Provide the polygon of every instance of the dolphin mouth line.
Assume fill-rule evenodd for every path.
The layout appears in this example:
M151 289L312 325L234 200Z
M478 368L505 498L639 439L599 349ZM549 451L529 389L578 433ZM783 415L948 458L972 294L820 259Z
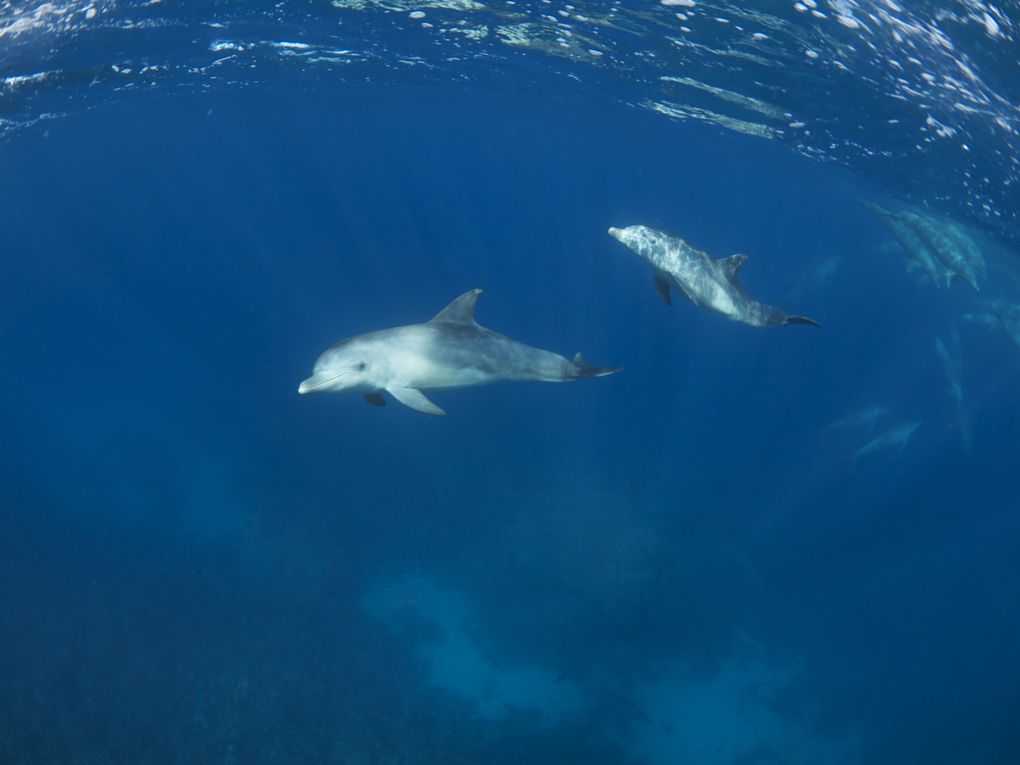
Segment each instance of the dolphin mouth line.
M307 379L299 387L299 392L314 392L323 388L331 384L342 377L352 373L354 369L350 369L331 376L330 378L322 380L317 380L313 383L309 383Z

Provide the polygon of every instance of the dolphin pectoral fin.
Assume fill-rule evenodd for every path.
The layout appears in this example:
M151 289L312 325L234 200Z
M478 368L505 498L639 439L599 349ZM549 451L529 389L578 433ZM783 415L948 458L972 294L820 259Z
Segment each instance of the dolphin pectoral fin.
M386 399L378 392L364 393L364 400L369 404L375 406L382 407L386 405Z
M655 274L654 281L657 293L662 301L667 305L671 305L672 301L670 293L670 288L669 283L665 277L660 274Z
M741 267L747 259L747 256L743 254L736 254L719 260L718 262L723 269L725 274L731 281L735 280Z
M396 400L408 407L420 412L433 415L444 415L447 413L433 403L419 390L412 388L393 387L386 389Z

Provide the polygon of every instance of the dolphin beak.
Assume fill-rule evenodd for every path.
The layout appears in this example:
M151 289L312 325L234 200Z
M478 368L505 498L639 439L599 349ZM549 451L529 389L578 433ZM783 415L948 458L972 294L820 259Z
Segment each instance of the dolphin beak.
M614 227L610 227L608 230L609 235L618 240L622 242L622 238L623 232L621 229Z
M301 382L298 388L298 393L303 395L329 389L335 382L354 371L350 369L346 369L338 373L317 373Z
M335 379L334 377L323 377L318 375L314 375L301 382L298 388L298 393L302 395L315 392L322 389L324 386Z

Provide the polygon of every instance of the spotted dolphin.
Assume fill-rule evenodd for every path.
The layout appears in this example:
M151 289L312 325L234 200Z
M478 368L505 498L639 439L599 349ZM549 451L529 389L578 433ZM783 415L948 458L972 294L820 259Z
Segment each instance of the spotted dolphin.
M954 277L964 280L976 290L980 291L978 272L983 266L983 258L979 263L970 259L981 257L972 240L953 226L929 216L905 210L900 216L928 246L945 270Z
M894 237L900 248L905 254L909 270L919 266L937 287L949 288L953 275L940 261L917 231L903 219L901 215L888 211L873 203L865 202L865 206L882 221Z
M475 305L483 290L477 289L462 294L428 322L368 332L339 342L320 356L310 377L299 384L298 393L361 391L368 403L381 406L386 403L380 392L386 391L402 404L425 414L442 415L446 413L426 397L422 390L462 388L504 381L534 381L561 382L613 374L620 369L596 367L585 362L578 352L571 361L557 354L528 346L480 326L475 320Z
M678 237L643 225L636 225L625 228L609 228L609 234L650 263L654 269L656 289L664 302L671 304L670 288L674 289L689 299L695 306L709 308L732 320L759 327L768 327L792 324L805 324L820 326L817 321L806 317L788 314L779 308L761 303L751 297L739 282L737 273L748 257L740 253L716 261Z
M908 266L920 266L937 286L948 288L957 279L965 281L976 290L980 290L979 279L986 277L986 264L980 247L966 231L954 222L927 214L907 210L892 212L865 200L864 205L884 223L907 255Z

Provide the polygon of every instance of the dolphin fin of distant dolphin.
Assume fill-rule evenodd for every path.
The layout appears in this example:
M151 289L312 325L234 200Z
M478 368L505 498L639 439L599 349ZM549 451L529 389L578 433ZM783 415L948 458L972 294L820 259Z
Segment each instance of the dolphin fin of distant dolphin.
M364 399L368 404L381 407L386 405L386 400L380 393L376 392L364 393Z
M459 296L432 318L431 323L438 323L475 324L475 309L478 298L482 293L482 289L473 289Z
M444 415L447 413L428 399L421 391L414 388L396 387L390 387L385 389L398 401L408 407L420 412L433 415Z
M654 278L655 288L661 300L667 305L671 305L672 301L669 282L662 274L657 273Z

